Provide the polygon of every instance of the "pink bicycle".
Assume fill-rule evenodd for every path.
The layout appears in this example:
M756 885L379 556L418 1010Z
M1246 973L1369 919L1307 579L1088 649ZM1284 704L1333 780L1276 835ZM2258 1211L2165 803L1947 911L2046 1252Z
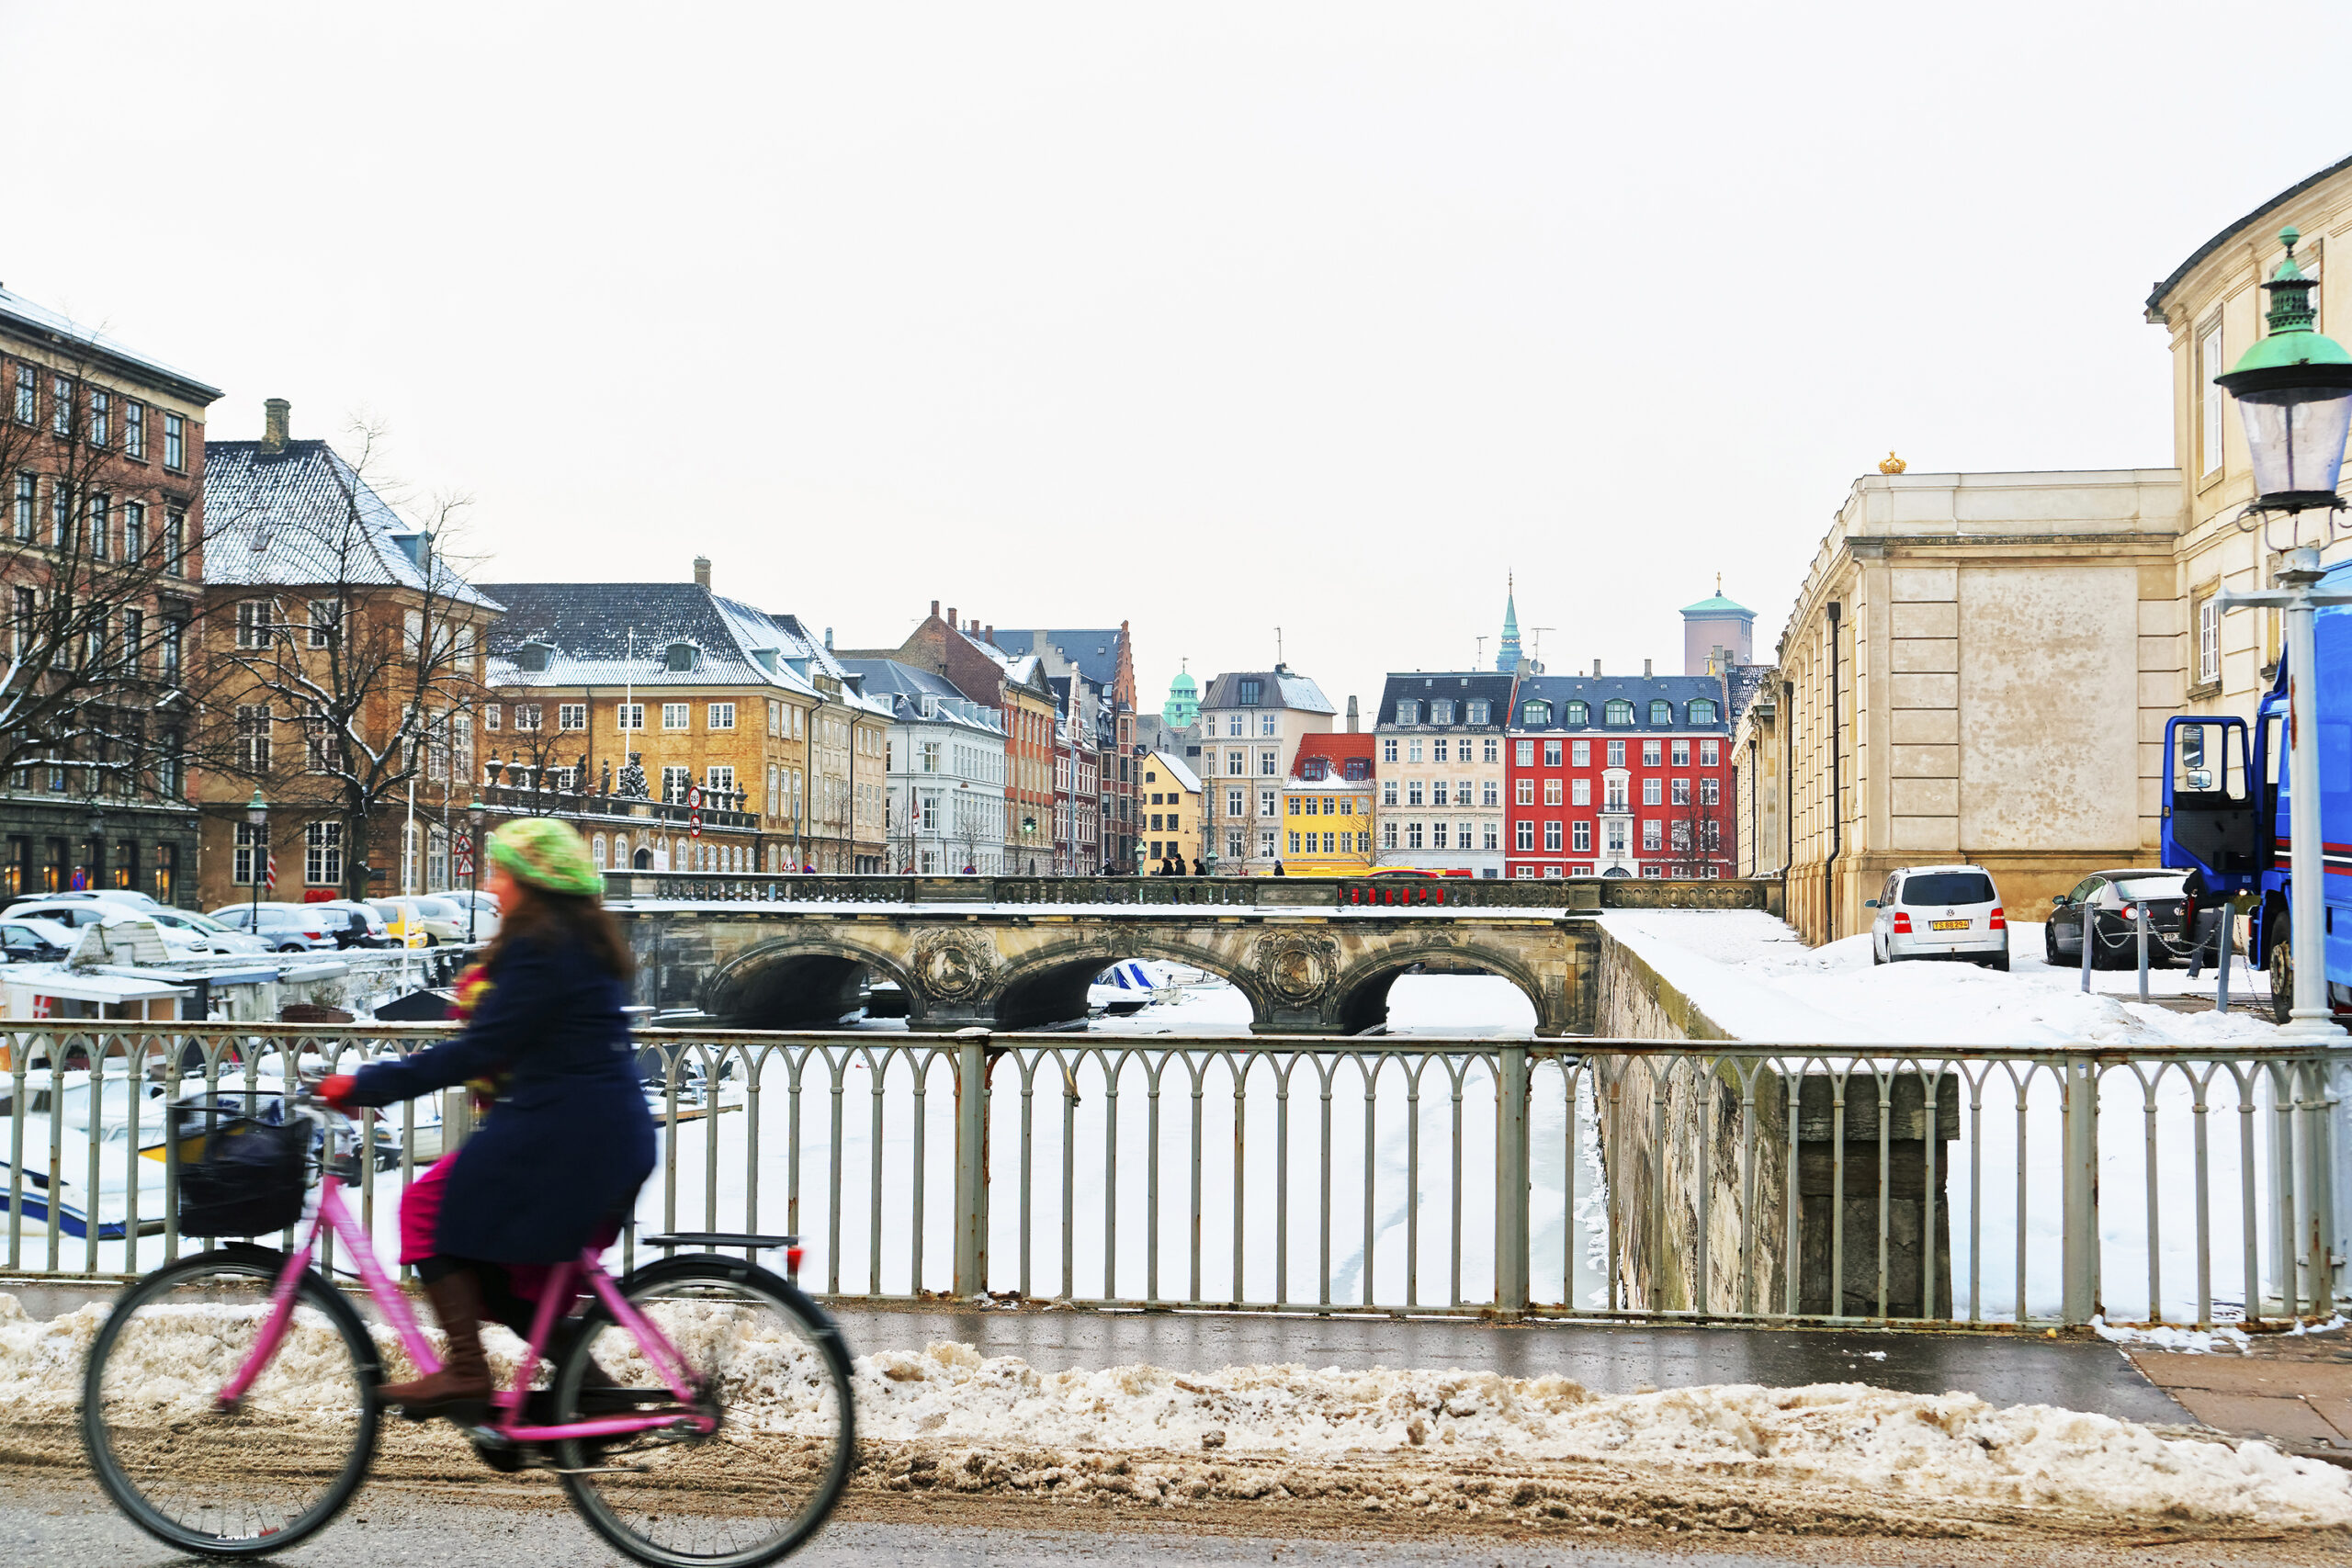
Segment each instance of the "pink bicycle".
M168 1148L183 1235L251 1236L300 1227L291 1252L232 1239L154 1270L124 1292L93 1343L86 1370L81 1430L98 1481L135 1524L172 1546L214 1558L260 1557L292 1546L324 1528L356 1493L375 1460L381 1410L373 1390L385 1377L376 1336L313 1259L322 1227L343 1242L383 1321L385 1333L423 1372L437 1368L433 1348L341 1193L360 1147L350 1120L304 1097L230 1091L175 1103ZM744 1568L778 1560L811 1538L839 1499L854 1461L850 1358L835 1324L788 1279L711 1248L783 1248L793 1275L800 1254L793 1237L684 1232L642 1238L655 1249L692 1248L613 1279L591 1252L553 1270L512 1380L465 1430L477 1453L498 1471L552 1471L586 1522L616 1549L645 1563ZM558 1316L585 1289L591 1304L578 1320ZM319 1175L316 1207L305 1199L312 1171Z

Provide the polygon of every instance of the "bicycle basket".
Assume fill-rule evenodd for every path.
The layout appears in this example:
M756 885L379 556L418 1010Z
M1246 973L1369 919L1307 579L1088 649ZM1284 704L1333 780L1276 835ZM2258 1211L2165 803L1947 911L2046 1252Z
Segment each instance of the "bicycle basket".
M175 1101L170 1108L170 1134L178 1160L177 1193L180 1234L198 1237L258 1235L283 1229L296 1223L303 1213L314 1130L309 1119L289 1116L283 1094L222 1091Z

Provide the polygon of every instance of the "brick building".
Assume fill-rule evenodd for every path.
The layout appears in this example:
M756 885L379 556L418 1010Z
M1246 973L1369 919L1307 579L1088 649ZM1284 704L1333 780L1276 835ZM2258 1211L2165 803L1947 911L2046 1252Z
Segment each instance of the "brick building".
M0 289L0 576L6 579L6 646L0 678L0 893L9 897L96 886L140 889L167 904L193 905L200 840L189 761L197 709L187 689L199 658L189 633L205 570L205 414L219 390L18 296Z
M1010 630L987 629L989 641L1009 652L1038 654L1049 681L1079 676L1094 695L1091 721L1094 728L1092 746L1098 756L1097 815L1100 822L1101 862L1120 874L1134 871L1143 852L1139 837L1136 771L1143 752L1130 627L1125 621L1117 628Z
M1518 682L1508 735L1505 861L1510 878L1588 875L1708 878L1731 875L1736 863L1724 690L1720 676L1604 677L1536 675Z

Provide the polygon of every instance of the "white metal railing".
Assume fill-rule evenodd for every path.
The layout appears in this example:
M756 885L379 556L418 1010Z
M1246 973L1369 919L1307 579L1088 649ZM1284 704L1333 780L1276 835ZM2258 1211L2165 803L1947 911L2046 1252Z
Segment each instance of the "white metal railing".
M997 1294L1113 1306L2041 1325L2110 1318L2204 1324L2332 1312L2342 1269L2335 1110L2352 1054L2270 1046L1982 1048L1685 1043L1636 1040L1447 1040L646 1031L637 1038L664 1151L637 1210L642 1225L802 1234L806 1276L831 1295ZM182 1091L277 1084L300 1061L325 1070L432 1043L448 1026L174 1025L147 1030L53 1023L5 1026L5 1269L15 1273L136 1274L178 1254L161 1107ZM364 1223L390 1240L399 1190L466 1134L468 1116L453 1094L371 1117L379 1156L355 1195Z

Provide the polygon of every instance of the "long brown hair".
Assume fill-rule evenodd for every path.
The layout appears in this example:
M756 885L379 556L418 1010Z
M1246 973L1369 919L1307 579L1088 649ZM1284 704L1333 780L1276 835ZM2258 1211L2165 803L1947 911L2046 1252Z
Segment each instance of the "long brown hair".
M484 954L484 966L494 971L511 939L528 938L553 946L574 942L585 948L602 968L624 984L633 976L633 961L616 923L598 898L558 893L518 880L514 880L516 897L511 908L502 909L500 930Z

